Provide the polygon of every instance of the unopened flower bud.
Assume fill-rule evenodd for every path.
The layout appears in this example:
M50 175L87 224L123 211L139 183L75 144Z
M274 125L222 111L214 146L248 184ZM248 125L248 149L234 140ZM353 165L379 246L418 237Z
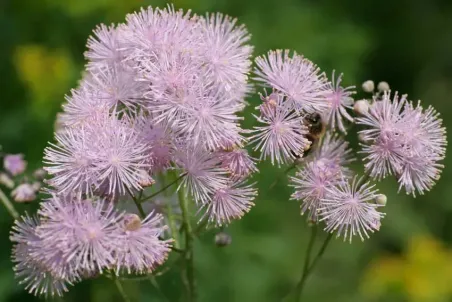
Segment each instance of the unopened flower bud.
M38 180L43 180L47 174L47 172L42 168L38 168L40 169L35 170L33 174L34 177Z
M308 218L307 223L309 227L314 227L312 226L316 225L316 221L312 219L309 219Z
M155 184L155 180L149 175L149 173L144 170L140 170L139 172L140 174L140 178L141 178L139 183L141 187L145 188L146 187L153 186L151 185Z
M23 173L25 170L27 166L27 162L23 159L23 154L9 154L4 157L4 166L5 170L9 172L11 175L15 176Z
M40 190L42 186L41 182L34 182L32 185L32 186L35 191L36 192Z
M359 100L354 103L354 110L357 114L362 115L364 115L368 113L369 109L369 104L367 100Z
M384 81L381 81L377 86L378 91L382 92L387 91L391 90L390 89L390 87L388 83Z
M362 88L365 92L372 93L374 91L375 87L374 82L372 80L368 80L366 81L362 84Z
M232 241L232 239L230 235L224 232L220 232L215 235L215 244L220 247L222 247L230 245Z
M141 224L141 220L139 216L135 214L127 213L129 214L125 214L123 219L124 229L127 231L135 231L141 228L142 222Z
M375 198L375 203L380 205L385 206L387 202L387 198L386 195L382 194L378 194Z
M273 92L273 93L265 97L261 97L263 104L259 106L259 110L260 110L262 116L268 117L273 115L277 107L279 95L277 93Z
M8 175L4 173L0 173L0 184L2 184L8 188L11 189L14 187L14 182Z
M21 184L12 191L11 194L12 198L17 202L28 202L32 201L37 198L36 197L36 193L32 185L25 183L26 184Z

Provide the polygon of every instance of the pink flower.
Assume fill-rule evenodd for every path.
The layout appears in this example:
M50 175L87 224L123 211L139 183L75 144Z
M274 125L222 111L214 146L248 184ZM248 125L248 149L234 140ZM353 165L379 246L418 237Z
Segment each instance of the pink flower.
M277 90L285 94L295 110L302 112L303 111L310 112L314 111L319 112L329 108L329 104L325 99L325 95L328 83L324 74L320 72L319 68L309 60L300 55L295 52L291 55L289 50L278 50L274 51L269 51L267 55L258 57L255 61L257 66L255 70L256 80L262 83L265 87L269 87Z
M346 130L343 121L343 117L351 122L354 121L346 109L352 109L353 103L354 102L352 96L355 92L353 89L356 87L352 86L344 88L340 86L342 79L342 73L336 80L334 77L334 72L333 70L332 81L327 89L326 99L330 103L330 107L327 118L329 126L333 129L338 128L341 132L346 133Z
M250 185L245 185L243 181L238 180L236 181L232 181L225 186L219 188L214 191L209 202L207 203L205 216L208 216L209 222L213 222L217 225L229 224L232 219L238 219L248 212L254 204L253 201L257 195L257 190Z
M326 221L326 226L325 230L332 233L336 231L337 237L341 236L346 240L352 241L353 236L358 236L362 239L369 238L369 234L379 230L380 220L384 217L384 213L376 211L381 206L373 202L378 191L372 188L375 186L368 183L363 183L362 178L357 180L356 176L351 182L345 181L340 182L336 185L326 189L326 195L322 200L322 207L318 208L322 215L321 221Z
M11 175L16 176L23 173L26 169L27 165L27 163L23 158L23 154L6 154L4 158L4 166L5 170L11 174Z
M272 163L284 164L292 161L298 156L302 155L305 149L311 143L304 137L308 132L307 127L303 125L303 119L290 105L282 95L278 94L276 104L272 110L265 109L265 113L260 116L255 116L258 121L264 126L257 126L253 131L254 134L250 137L250 143L257 144L253 149L261 151L260 160L265 159L269 157Z

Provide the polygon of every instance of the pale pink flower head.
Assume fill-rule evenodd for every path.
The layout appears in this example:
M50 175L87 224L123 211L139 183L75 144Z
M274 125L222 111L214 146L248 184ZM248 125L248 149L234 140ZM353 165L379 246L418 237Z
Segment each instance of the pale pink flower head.
M200 19L200 28L202 35L203 41L200 45L201 59L204 63L207 70L207 75L215 84L219 86L232 97L241 100L250 89L247 83L251 65L251 58L253 47L249 45L250 35L244 25L236 26L237 20L219 13L216 14L207 14L205 17Z
M158 53L154 59L140 62L139 81L149 84L149 88L144 95L148 101L146 108L151 112L158 123L164 122L175 129L180 129L179 121L186 119L190 113L193 106L202 101L207 93L209 93L209 81L201 76L200 71L202 68L201 64L188 53L180 53L172 51Z
M93 32L93 36L90 36L87 42L87 47L88 49L85 53L85 58L89 61L87 67L88 69L109 68L115 64L120 63L124 56L121 50L122 44L121 46L120 37L121 31L117 30L115 25L107 26L101 23Z
M197 50L198 44L201 40L201 36L194 31L198 25L196 18L191 16L191 11L175 10L173 6L168 5L167 8L143 8L138 12L126 15L126 23L120 27L121 35L121 41L125 50L127 51L127 59L140 62L149 60L152 61L155 56L168 51L183 52L193 52Z
M103 102L98 99L94 98L92 94L84 81L83 81L81 86L76 89L72 89L70 95L65 95L66 103L62 105L64 112L59 114L59 118L57 121L60 125L60 129L64 131L55 131L58 132L64 132L68 127L81 127L86 125L106 114L110 110L109 104Z
M147 274L152 272L157 266L162 264L167 259L172 240L161 240L159 237L163 234L167 227L163 225L163 216L152 212L142 221L136 214L126 214L121 223L121 234L119 238L117 250L115 250L116 266L117 273L123 270L129 273Z
M323 166L319 166L314 162L310 162L297 172L295 177L290 178L292 185L295 190L291 197L293 200L302 200L301 209L301 214L303 215L307 212L309 212L309 220L318 221L319 209L321 206L321 200L325 197L326 189L334 185L341 180L341 175L338 173L333 173Z
M402 123L403 114L403 109L407 100L407 95L402 95L399 99L399 95L396 92L391 99L391 92L389 91L383 93L382 99L376 98L369 109L369 112L362 117L357 118L357 123L365 126L368 128L359 132L363 137L365 141L373 141L379 138L389 138L399 132L398 126Z
M401 167L397 174L400 189L404 188L407 193L415 196L415 191L423 195L425 191L429 191L439 178L444 165L438 163L444 159L447 145L446 130L442 125L442 121L434 108L430 106L424 111L419 102L415 108L412 103L407 104L405 111L405 115L406 131L401 133L401 144L400 148L403 155L403 161Z
M49 184L61 193L76 191L86 193L92 193L94 189L102 188L103 193L114 195L118 194L123 195L128 191L141 189L140 183L142 179L141 170L149 168L150 164L146 160L149 156L149 147L134 128L134 121L124 115L121 119L116 115L102 117L83 127L74 129L68 128L64 133L56 135L57 144L51 144L45 151L44 161L46 171L53 177L49 180Z
M390 92L385 92L380 100L376 98L370 108L368 113L357 119L357 123L366 126L365 130L358 131L365 143L361 152L365 154L365 168L367 173L375 179L379 180L400 170L403 159L403 153L401 149L402 139L402 133L409 131L409 125L406 121L404 108L407 101L405 95L400 98L396 92L392 100Z
M140 105L146 104L147 102L144 98L144 94L147 89L146 83L136 80L136 72L132 69L122 65L116 65L107 69L98 68L90 70L89 74L85 76L81 86L87 87L88 92L92 100L107 107L107 108L116 110L122 106L130 109L134 109Z
M140 183L142 179L141 170L150 168L150 164L146 161L150 151L148 146L134 129L133 121L126 118L120 120L115 115L102 120L97 124L93 124L92 132L93 136L93 170L94 174L98 175L98 181L97 186L105 185L109 194L118 194L123 195L128 192L141 189Z
M406 101L406 95L399 99L396 93L392 101L389 92L385 92L381 100L376 99L370 108L369 112L362 117L358 119L358 123L368 127L359 132L363 139L363 148L361 152L365 154L365 167L370 176L376 179L380 179L393 174L397 177L400 189L404 188L407 193L415 196L416 192L422 194L433 186L439 178L443 165L439 163L445 157L445 148L447 144L446 131L438 114L431 106L424 111L419 102L416 107L410 102Z
M302 215L308 211L310 220L318 221L321 209L322 205L322 199L326 196L327 189L339 184L345 177L350 176L351 172L346 165L354 160L351 155L352 150L348 148L348 143L346 142L337 135L332 135L328 132L323 140L322 145L319 146L304 166L300 168L295 177L290 178L292 185L295 191L290 198L302 201L301 210Z
M354 161L353 152L349 147L349 143L339 136L340 135L328 133L323 137L321 145L316 148L313 154L313 159L317 162L316 166L322 166L328 170L333 174L337 172L342 172L345 176L350 174L349 168L348 170L347 165Z
M227 170L230 174L231 178L236 179L242 179L247 177L251 174L258 171L255 163L253 158L249 155L247 150L238 147L234 147L230 149L221 149L216 152L221 161L221 166Z
M187 188L188 192L193 196L196 203L204 204L208 202L209 196L217 190L226 186L227 180L227 171L220 166L220 160L214 153L198 147L186 146L179 146L175 154L175 163L185 174L181 181L179 189L182 187Z
M52 187L61 193L66 194L72 191L88 193L92 191L92 188L97 181L98 176L94 170L94 160L93 155L94 149L94 145L90 131L84 127L78 128L67 128L65 132L55 133L56 144L52 143L45 149L44 156L44 168L51 178L46 182Z
M41 223L39 218L26 215L16 221L12 229L10 239L13 243L12 261L15 263L14 270L16 278L20 279L19 283L24 285L26 290L31 294L48 296L52 297L56 295L61 296L68 291L68 286L73 284L77 280L75 276L71 276L71 278L64 278L57 276L51 271L50 266L40 260L46 256L42 238L36 234L36 229Z
M352 96L355 92L354 90L354 86L343 88L341 85L342 77L342 73L335 80L335 74L333 70L332 80L327 87L326 98L330 105L329 107L327 118L328 123L331 128L334 129L338 128L341 132L346 133L346 130L344 124L343 119L347 119L348 121L353 122L354 120L347 111L347 109L352 109L354 101Z
M11 192L11 195L14 201L19 202L28 202L32 201L36 199L36 191L32 184L26 183L24 183L19 185Z
M275 163L282 164L290 162L302 155L304 151L311 143L305 137L308 132L307 127L303 125L303 117L291 107L282 95L278 94L277 101L274 110L269 110L265 109L265 113L260 116L255 116L258 121L264 125L256 126L249 142L257 145L253 148L261 152L260 160L270 158L273 165Z
M140 183L142 179L141 170L149 168L150 164L145 161L149 156L149 146L143 141L138 132L134 131L133 121L126 117L119 120L117 115L104 117L94 120L88 125L78 128L69 128L64 132L56 135L57 144L51 144L45 151L44 161L45 169L52 178L47 182L60 192L66 194L72 191L87 193L92 193L94 189L101 188L106 194L119 195L124 195L127 190L133 191L141 189Z
M241 129L239 123L242 118L236 114L242 110L243 105L232 100L222 93L218 92L213 94L205 94L190 106L186 118L180 121L180 134L188 136L188 141L195 145L201 144L205 149L213 150L221 147L224 141L229 141L240 144L243 139L240 133Z
M170 167L170 164L174 150L174 135L171 130L170 127L163 122L159 123L151 116L140 115L136 124L136 131L138 131L143 140L150 148L148 161L150 161L152 172L161 172Z
M300 55L295 52L291 55L289 50L272 50L265 56L261 56L255 59L257 67L254 71L256 75L255 79L260 82L266 87L272 88L284 93L292 104L293 108L301 112L323 111L329 108L329 104L325 99L325 93L328 83L324 74L320 72L319 68L309 60Z
M380 220L384 217L384 213L379 212L378 209L381 205L374 203L374 201L378 191L369 182L363 182L362 178L359 179L355 176L352 181L340 181L337 185L327 188L325 197L322 200L322 205L319 209L322 218L319 220L325 221L326 225L325 230L332 233L336 232L337 237L341 237L351 242L354 236L359 236L361 240L369 238L369 234L379 230L380 226Z
M16 176L23 173L26 169L27 165L27 160L26 162L23 158L23 154L6 154L4 158L3 163L5 170L11 174L11 175Z
M208 218L208 220L218 226L229 224L231 220L240 218L251 209L254 205L253 201L257 195L257 191L253 186L253 184L247 185L242 180L238 180L234 181L231 181L225 186L215 190L206 206L206 212L205 214Z
M43 203L39 213L46 223L40 225L36 233L43 239L43 243L49 251L49 257L59 253L63 261L67 263L73 263L73 269L80 272L83 271L97 273L109 268L114 264L113 252L116 248L120 234L118 222L121 218L111 203L101 199L85 200L76 196L54 196L51 199Z

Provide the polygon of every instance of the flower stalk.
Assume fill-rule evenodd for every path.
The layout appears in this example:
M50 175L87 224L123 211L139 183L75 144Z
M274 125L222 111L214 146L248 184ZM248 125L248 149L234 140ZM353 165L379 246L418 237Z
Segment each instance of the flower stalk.
M5 207L9 213L14 219L18 219L19 217L19 215L11 201L8 198L0 188L0 200Z
M192 302L196 301L196 287L194 273L193 241L194 238L189 218L188 203L184 190L181 187L178 194L179 196L179 201L183 219L182 223L183 231L185 235L185 239L184 262L184 268L182 272L184 282L187 288L187 301Z
M119 279L115 278L114 282L124 302L129 302L131 301L127 294L126 293Z

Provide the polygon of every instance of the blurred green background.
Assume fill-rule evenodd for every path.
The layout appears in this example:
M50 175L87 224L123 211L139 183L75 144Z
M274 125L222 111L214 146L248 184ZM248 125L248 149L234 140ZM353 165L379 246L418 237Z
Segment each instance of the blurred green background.
M392 89L408 94L412 100L422 99L425 105L431 104L441 113L446 126L452 126L452 1L414 0L327 1L275 0L174 0L176 8L191 9L195 12L220 11L239 18L251 32L256 55L273 48L292 48L308 57L329 74L334 69L344 73L345 84L359 86L368 79L388 81ZM125 14L147 5L164 6L165 1L125 0L0 0L0 142L5 152L25 154L31 169L39 166L44 147L52 137L54 120L66 93L75 86L84 64L83 54L86 40L97 23L123 22ZM452 185L452 171L446 167L439 182L430 193L415 199L398 193L394 179L387 179L378 186L388 196L387 215L379 232L363 243L358 240L350 244L337 240L333 241L306 287L303 301L333 301L337 302L388 301L439 302L452 300ZM251 212L228 228L233 244L226 248L217 248L213 243L214 231L207 232L196 244L196 269L200 301L236 301L253 302L278 301L299 279L309 232L304 217L299 216L299 203L289 200L291 190L283 180L270 192L266 189L282 171L265 164L260 164L261 173L255 177L259 184L261 194ZM5 210L0 208L0 236L3 240L0 251L0 301L39 301L16 284L11 267L8 234L12 221ZM76 285L61 301L120 301L117 291L107 279L96 279ZM127 282L124 287L134 301L161 301L157 291L147 283ZM163 290L170 298L177 296L181 289L178 273L175 269L159 279ZM33 205L18 207L22 211L33 211ZM250 119L245 122L245 127L251 127L254 121ZM250 109L259 101L252 97Z

